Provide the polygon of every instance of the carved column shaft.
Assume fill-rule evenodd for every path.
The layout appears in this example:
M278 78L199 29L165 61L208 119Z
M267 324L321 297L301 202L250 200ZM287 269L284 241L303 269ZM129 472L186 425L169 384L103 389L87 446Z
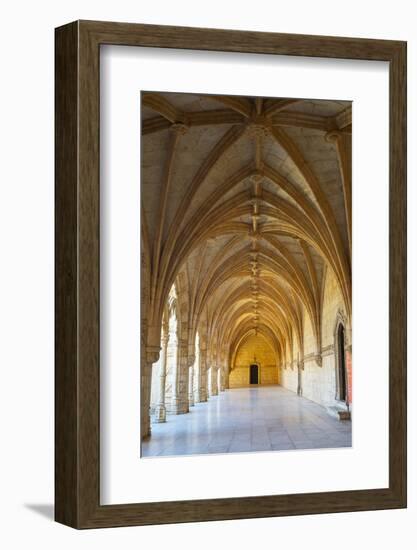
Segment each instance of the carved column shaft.
M188 394L189 406L193 406L194 404L194 387L193 389L194 381L194 365L193 365L189 367L189 390Z
M172 383L172 389L170 402L167 406L168 412L172 414L183 414L188 412L188 380L189 376L188 369L188 348L187 343L183 341L179 341L176 347L176 353L175 362L173 370Z
M335 144L338 157L339 166L343 187L345 211L348 234L350 254L352 253L352 139L350 134L336 130L328 132L325 136L326 140Z
M189 388L189 375L188 352L188 340L183 340L180 342L179 357L178 389L178 397L177 414L181 414L189 412L188 394Z
M150 421L150 406L151 386L152 364L158 361L160 348L159 346L148 346L146 349L146 360L142 363L141 370L141 437L144 438L149 437L151 432Z
M161 339L161 356L159 376L159 397L155 412L154 422L161 423L166 421L165 391L166 385L166 378L167 356L167 351L169 339L169 334L167 330L165 330Z
M297 360L297 395L302 396L303 394L303 383L302 376L303 364L299 361L301 360Z
M172 326L169 332L169 341L167 347L166 372L165 391L165 401L166 413L171 413L175 414L176 410L177 396L178 361L178 342L177 338L176 327Z
M218 391L220 392L225 390L224 381L224 374L223 367L219 367L218 370Z
M193 355L189 355L188 358L189 371L188 378L188 403L189 407L194 405L194 382L195 360L195 356Z
M208 371L209 375L209 394L210 396L214 396L218 395L218 386L217 373L217 369L215 366L211 366Z
M224 381L224 386L225 390L228 389L229 389L229 376L230 374L228 365L226 364L223 375Z
M195 403L207 401L207 387L206 380L207 382L206 369L206 349L200 347L199 354L199 360L196 366L196 374L197 378L196 383L196 388L194 394L194 401Z

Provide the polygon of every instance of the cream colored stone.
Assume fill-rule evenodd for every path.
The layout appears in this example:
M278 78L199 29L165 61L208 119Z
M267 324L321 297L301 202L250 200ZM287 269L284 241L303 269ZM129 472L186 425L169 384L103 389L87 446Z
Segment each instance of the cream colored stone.
M250 365L257 363L259 384L279 384L325 406L336 400L339 357L336 329L341 322L345 330L345 349L351 351L351 137L349 133L351 115L350 102L215 96L153 92L143 94L146 118L143 123L141 187L142 195L142 235L141 358L142 436L150 435L149 410L159 422L168 414L186 413L193 404L216 398L219 391L249 384ZM169 338L164 345L161 328L165 322Z

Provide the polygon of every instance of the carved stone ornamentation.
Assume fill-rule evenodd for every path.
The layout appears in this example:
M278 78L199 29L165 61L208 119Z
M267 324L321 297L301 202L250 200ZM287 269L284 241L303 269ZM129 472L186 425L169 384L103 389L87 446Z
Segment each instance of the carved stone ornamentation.
M221 403L225 395L215 396L227 387L232 389L248 384L250 368L258 385L278 385L321 404L335 399L338 361L343 368L344 348L351 382L352 317L351 236L351 102L281 97L243 97L192 93L143 92L141 191L142 196L140 257L141 269L141 335L141 434L150 434L149 411L154 422L164 422L172 414L185 414L194 403L209 401ZM335 333L343 324L343 339Z
M325 140L329 143L334 143L341 138L342 134L343 133L338 130L331 130L325 134Z
M314 358L317 365L317 366L321 368L322 366L322 355L319 353L315 355L315 358Z
M188 130L189 129L187 125L183 123L178 122L171 125L170 129L172 132L177 134L181 136L186 134Z
M268 119L262 116L258 116L247 124L246 131L248 135L251 139L263 138L268 136L270 129L270 125Z
M158 361L161 347L159 346L146 346L146 360L148 364L152 364L157 362Z

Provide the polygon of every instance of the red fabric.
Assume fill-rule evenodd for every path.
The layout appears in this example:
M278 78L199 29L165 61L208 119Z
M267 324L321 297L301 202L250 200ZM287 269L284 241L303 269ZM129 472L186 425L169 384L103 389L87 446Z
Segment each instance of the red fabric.
M348 403L351 404L352 402L352 355L350 351L346 351L345 359L346 363L347 380L348 396Z

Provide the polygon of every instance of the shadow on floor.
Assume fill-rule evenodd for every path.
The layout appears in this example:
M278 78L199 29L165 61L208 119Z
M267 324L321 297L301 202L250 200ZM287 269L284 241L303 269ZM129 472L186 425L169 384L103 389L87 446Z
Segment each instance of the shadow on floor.
M24 504L25 508L26 508L46 518L51 521L55 520L54 519L54 505L52 504Z

